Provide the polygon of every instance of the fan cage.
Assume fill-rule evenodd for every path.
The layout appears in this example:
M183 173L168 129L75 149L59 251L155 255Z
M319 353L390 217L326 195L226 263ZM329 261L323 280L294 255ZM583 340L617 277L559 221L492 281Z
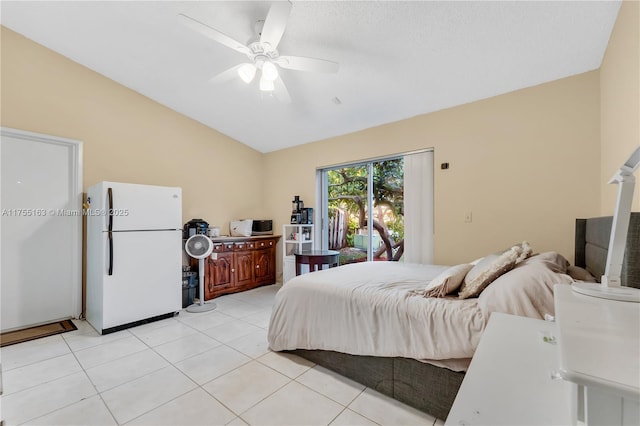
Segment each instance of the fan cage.
M190 237L187 241L185 245L185 250L189 256L197 259L201 259L206 257L210 255L213 249L213 244L209 238L202 234L198 234Z

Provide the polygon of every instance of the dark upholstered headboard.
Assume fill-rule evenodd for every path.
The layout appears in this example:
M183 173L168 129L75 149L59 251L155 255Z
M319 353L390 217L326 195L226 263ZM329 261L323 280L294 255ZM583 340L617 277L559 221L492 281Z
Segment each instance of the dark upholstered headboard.
M605 271L607 254L612 223L612 217L602 217L576 220L575 251L575 264L586 269L599 280ZM621 278L622 284L631 287L640 288L640 213L636 212L631 214Z

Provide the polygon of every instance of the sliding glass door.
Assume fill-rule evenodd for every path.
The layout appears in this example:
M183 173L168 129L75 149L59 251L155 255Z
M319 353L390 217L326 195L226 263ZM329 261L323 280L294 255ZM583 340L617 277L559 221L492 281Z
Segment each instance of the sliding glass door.
M402 259L405 252L405 219L406 187L405 163L409 164L410 175L414 181L409 184L413 198L417 197L417 190L427 189L427 198L432 197L433 186L432 179L425 181L424 176L432 172L432 152L410 154L411 157L423 154L429 154L427 163L431 162L427 169L416 172L417 168L422 168L423 162L418 162L406 155L344 165L319 170L321 203L322 207L322 244L324 249L340 250L340 264L366 261L396 261ZM432 209L426 216L427 220L432 214L433 207L430 203L426 208ZM419 206L413 209L425 209L424 203L420 202ZM411 213L415 216L425 212ZM432 232L427 238L432 241Z
M327 241L329 250L341 250L341 264L368 260L367 246L363 239L363 230L367 228L367 222L369 207L369 168L367 164L351 165L339 168L326 170L327 185L326 190L327 210L328 218Z

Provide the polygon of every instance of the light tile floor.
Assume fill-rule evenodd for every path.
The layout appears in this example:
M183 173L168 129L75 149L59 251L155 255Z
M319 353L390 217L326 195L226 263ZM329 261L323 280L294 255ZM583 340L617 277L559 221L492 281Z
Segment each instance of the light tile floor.
M190 313L183 311L176 317L101 336L85 321L74 321L79 330L0 349L4 393L0 400L0 417L8 425L327 425L442 425L443 422L301 358L269 351L266 338L271 308L279 286L274 285L216 298L217 309L206 313Z

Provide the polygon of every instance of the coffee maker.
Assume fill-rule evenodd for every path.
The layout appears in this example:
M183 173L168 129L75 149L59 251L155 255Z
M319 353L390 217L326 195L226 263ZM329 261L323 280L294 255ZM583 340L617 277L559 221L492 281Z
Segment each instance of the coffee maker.
M305 208L304 203L297 194L292 201L292 205L291 224L313 224L313 208Z
M303 208L302 211L302 215L301 222L299 223L306 224L312 224L313 222L313 208Z
M187 239L192 236L198 234L202 234L207 235L208 223L202 219L192 219L184 225L183 230L183 239Z
M297 194L296 196L295 194L292 204L291 224L302 224L302 212L304 208L304 203Z

